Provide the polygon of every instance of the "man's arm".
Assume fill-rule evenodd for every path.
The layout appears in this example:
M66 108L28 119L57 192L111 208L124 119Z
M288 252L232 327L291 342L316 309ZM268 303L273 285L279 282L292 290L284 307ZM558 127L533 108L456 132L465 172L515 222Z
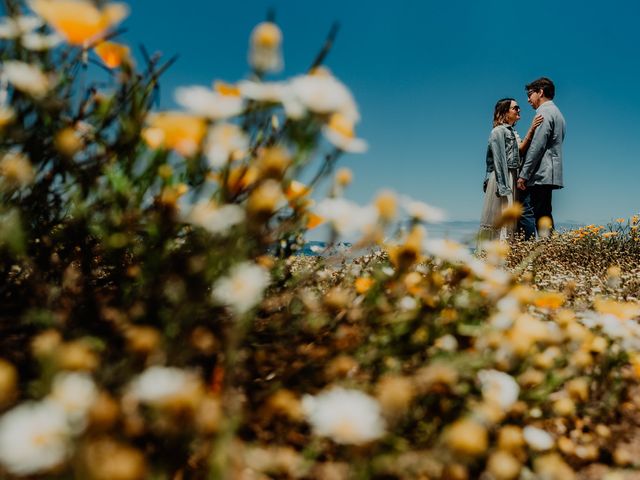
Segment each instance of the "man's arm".
M527 152L523 166L518 177L528 181L533 174L538 168L545 151L548 139L551 133L551 122L548 115L545 115L543 122L535 131L530 145Z

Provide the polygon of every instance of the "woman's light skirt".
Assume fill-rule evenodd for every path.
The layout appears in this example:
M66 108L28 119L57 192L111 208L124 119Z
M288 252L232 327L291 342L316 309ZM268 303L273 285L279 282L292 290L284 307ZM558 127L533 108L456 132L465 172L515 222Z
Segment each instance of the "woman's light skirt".
M497 197L497 184L495 171L491 172L485 193L480 223L479 241L483 241L500 239L505 240L515 232L516 222L509 222L507 225L500 221L503 210L510 206L512 206L515 200L516 191L517 171L511 168L508 173L508 183L511 188L511 194L504 196Z

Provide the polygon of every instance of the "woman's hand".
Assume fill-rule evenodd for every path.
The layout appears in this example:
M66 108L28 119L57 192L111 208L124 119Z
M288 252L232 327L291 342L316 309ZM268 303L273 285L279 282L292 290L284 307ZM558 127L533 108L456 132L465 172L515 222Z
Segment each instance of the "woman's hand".
M537 114L533 119L529 131L530 134L533 134L537 128L541 125L544 119L544 118L541 114Z

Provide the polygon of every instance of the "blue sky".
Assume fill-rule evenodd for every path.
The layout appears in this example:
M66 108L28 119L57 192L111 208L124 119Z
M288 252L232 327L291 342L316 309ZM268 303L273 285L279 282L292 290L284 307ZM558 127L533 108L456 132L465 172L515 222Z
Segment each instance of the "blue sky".
M274 0L270 1L214 2L210 0L149 0L133 3L124 39L134 46L142 42L149 50L181 57L163 79L162 106L173 107L173 89L179 85L208 84L215 78L233 82L245 76L249 32L271 6L284 33L285 77L306 71L334 20L342 25L326 65L353 90L363 116L357 132L370 143L367 154L345 156L340 163L354 170L355 181L347 196L362 203L370 200L377 190L387 187L443 208L453 220L476 220L480 215L486 144L491 127L492 108L498 98L513 95L523 107L523 117L516 129L524 136L534 113L527 103L523 85L544 74L556 81L556 101L567 121L565 148L565 189L554 193L554 216L558 221L600 222L640 212L638 181L640 177L640 58L638 54L640 3L627 0L584 2L560 0L547 7L532 2L487 0L413 1L377 2L327 0L320 2Z

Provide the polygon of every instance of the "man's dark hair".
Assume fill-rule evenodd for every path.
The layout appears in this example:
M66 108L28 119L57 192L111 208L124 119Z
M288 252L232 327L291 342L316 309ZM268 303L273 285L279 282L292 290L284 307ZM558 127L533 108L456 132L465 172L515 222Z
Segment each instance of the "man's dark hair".
M541 77L526 85L525 88L526 91L536 91L542 90L545 97L551 100L555 97L555 86L553 82L549 78L545 77Z

